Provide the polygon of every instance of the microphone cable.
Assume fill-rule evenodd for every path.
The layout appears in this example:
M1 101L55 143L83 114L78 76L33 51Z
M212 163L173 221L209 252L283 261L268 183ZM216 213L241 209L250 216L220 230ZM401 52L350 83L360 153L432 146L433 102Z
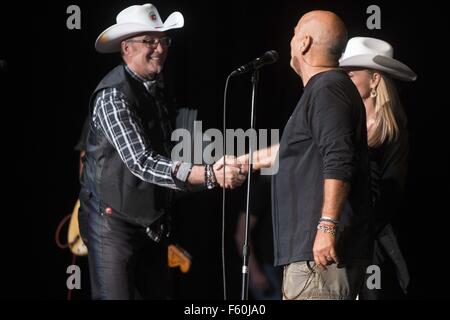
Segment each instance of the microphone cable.
M222 238L221 242L222 260L222 264L223 292L224 300L227 300L226 279L226 274L225 251L225 225L226 203L226 189L224 184L222 191ZM223 154L224 158L223 169L223 174L225 178L226 160L225 162L226 150L226 114L227 96L229 81L232 76L230 72L226 80L224 91L223 115L223 133L224 137L223 142Z

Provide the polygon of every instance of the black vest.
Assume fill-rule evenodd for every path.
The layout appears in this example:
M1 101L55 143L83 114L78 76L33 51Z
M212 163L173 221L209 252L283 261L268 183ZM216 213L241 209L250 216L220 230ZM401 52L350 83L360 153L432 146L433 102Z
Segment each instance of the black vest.
M171 190L143 181L131 173L115 149L106 138L103 133L96 129L91 121L87 139L86 152L83 175L81 181L82 186L88 189L99 200L101 212L114 215L143 226L147 226L154 222L165 213L167 213L171 195ZM142 83L133 78L127 71L124 66L120 65L103 78L91 96L90 105L91 119L97 95L100 91L109 88L115 88L126 96L130 105L130 110L140 119L144 132L154 151L161 155L170 157L170 137L165 136L161 126L165 123L170 123L167 110L162 104L164 100L162 90L157 90L154 98L148 93Z

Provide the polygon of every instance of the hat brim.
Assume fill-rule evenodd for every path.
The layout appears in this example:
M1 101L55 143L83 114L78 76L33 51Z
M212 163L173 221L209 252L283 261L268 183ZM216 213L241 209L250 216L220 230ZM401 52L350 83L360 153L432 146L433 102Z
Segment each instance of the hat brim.
M387 57L379 55L369 54L365 54L363 55L357 55L346 58L341 59L339 63L341 67L359 67L377 70L384 72L390 75L395 78L405 81L413 81L417 79L417 75L407 66L401 62L392 58Z
M115 24L102 32L98 37L95 43L95 49L101 53L112 53L120 51L120 45L122 41L135 35L146 32L164 32L173 29L182 28L184 25L184 19L181 13L177 12L173 12L166 20L161 27L154 27L146 24L130 23Z

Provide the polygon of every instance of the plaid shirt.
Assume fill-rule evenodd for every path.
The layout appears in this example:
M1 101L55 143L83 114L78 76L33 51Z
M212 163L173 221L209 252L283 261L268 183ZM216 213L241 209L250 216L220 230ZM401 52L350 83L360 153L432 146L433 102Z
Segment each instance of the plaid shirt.
M108 88L99 92L95 104L93 112L93 120L95 128L104 134L117 151L120 157L134 175L147 182L173 189L181 189L184 185L190 172L192 165L188 163L181 163L175 177L173 173L178 163L170 159L159 154L152 150L142 127L141 121L136 116L129 108L130 103L125 95L121 92L114 88ZM144 89L154 96L154 90L156 85L158 85L156 80L148 81L139 76L127 66L125 68L129 74L143 84ZM163 130L166 137L170 137L170 126L161 124ZM160 112L161 105L157 103Z

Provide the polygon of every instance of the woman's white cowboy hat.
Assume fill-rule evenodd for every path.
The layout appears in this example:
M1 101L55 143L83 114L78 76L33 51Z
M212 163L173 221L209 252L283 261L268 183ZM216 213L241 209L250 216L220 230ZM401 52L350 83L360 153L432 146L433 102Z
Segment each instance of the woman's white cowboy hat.
M96 50L101 53L110 53L120 51L120 45L122 41L137 34L145 32L163 32L171 29L182 28L184 25L184 20L183 15L179 12L173 12L163 23L155 6L149 3L142 5L134 5L127 8L120 12L116 18L117 23L101 33L97 39L95 45Z
M393 47L387 42L375 38L363 37L353 37L348 42L345 51L340 60L340 67L360 67L378 70L386 73L397 79L408 81L413 81L417 79L417 75L407 66L401 62L393 58Z

